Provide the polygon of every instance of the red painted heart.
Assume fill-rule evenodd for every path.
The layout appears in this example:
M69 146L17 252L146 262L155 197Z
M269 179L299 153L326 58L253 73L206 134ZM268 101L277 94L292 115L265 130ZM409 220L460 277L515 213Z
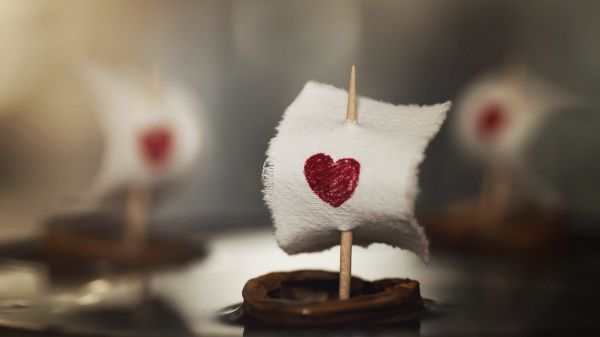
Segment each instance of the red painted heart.
M172 151L172 145L173 141L172 137L172 133L170 129L163 127L155 127L144 132L139 139L142 153L146 162L154 166L163 166L167 161Z
M351 198L357 186L359 179L360 167L360 163L354 159L350 158L346 158L340 159L334 163L333 159L329 156L323 153L316 153L306 160L304 167L304 174L309 185L313 192L321 199L334 207L338 207Z

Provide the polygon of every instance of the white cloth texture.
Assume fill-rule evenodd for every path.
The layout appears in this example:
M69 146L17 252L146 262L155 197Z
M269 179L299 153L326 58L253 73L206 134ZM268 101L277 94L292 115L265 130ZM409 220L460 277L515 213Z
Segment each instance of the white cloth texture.
M277 242L283 250L289 254L320 251L339 244L340 231L353 230L355 245L366 246L373 243L383 243L411 251L427 262L428 256L428 241L423 229L418 223L414 213L415 200L418 194L418 170L428 143L439 130L451 105L450 102L428 106L406 105L393 105L362 97L357 98L357 109L358 122L354 124L345 122L348 95L345 90L314 82L308 82L293 103L287 108L277 129L277 134L270 142L263 171L264 199L272 214ZM351 197L338 207L334 207L320 198L310 187L304 174L305 163L308 158L319 153L327 154L335 161L345 158L352 158L360 163L360 171L357 185Z

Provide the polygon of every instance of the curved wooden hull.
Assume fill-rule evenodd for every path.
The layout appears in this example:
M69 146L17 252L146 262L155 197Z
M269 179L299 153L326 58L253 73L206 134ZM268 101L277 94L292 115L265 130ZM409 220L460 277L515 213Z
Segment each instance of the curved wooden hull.
M246 326L309 328L379 324L417 320L425 309L420 293L419 283L413 280L392 278L369 282L353 277L351 284L351 298L347 300L338 300L339 273L316 270L299 270L290 272L274 272L249 280L243 288L244 306L244 318Z

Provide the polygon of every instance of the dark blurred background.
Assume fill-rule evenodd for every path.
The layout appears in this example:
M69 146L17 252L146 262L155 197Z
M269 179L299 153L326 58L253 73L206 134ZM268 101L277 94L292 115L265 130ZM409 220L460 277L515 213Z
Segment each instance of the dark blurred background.
M203 103L204 147L193 174L174 188L166 190L152 215L157 222L193 219L199 226L244 219L268 219L268 212L262 200L260 175L266 147L286 106L290 104L306 81L313 79L345 88L351 63L357 65L359 94L390 102L429 104L455 99L465 84L483 73L502 67L515 58L528 65L531 73L546 79L585 99L585 105L551 117L529 149L528 164L561 192L567 201L576 232L599 232L590 220L600 216L596 203L600 197L600 118L595 108L600 80L599 3L595 1L479 1L475 0L337 1L221 1L31 1L3 0L0 4L0 39L3 51L0 62L0 219L6 235L34 231L41 219L64 208L91 183L102 154L102 140L97 123L73 75L81 63L90 62L111 66L158 64L166 75L187 84ZM453 200L479 192L481 169L461 155L449 129L453 118L451 110L448 121L429 148L420 179L422 192L417 208L421 214L434 211Z

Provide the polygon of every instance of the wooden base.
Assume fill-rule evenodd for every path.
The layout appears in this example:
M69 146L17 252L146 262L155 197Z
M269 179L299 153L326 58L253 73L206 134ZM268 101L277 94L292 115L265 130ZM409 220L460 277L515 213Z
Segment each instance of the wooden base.
M300 270L291 272L274 272L249 280L244 287L242 293L244 300L244 323L248 326L301 328L310 328L393 323L418 319L425 309L420 293L419 282L407 279L385 279L369 282L353 277L351 281L351 299L339 301L338 294L339 273L314 270Z
M43 238L42 250L43 254L55 260L62 258L82 261L106 261L129 268L152 268L181 263L192 259L204 253L203 249L189 240L181 237L159 237L149 238L145 245L136 249L132 249L123 244L122 235L123 229L122 225L123 221L109 215L100 213L89 213L91 214L61 216L51 219L46 225L46 234Z
M434 246L460 249L484 251L520 256L544 252L555 249L565 237L566 223L566 214L560 211L544 212L533 208L525 209L508 215L501 219L490 218L486 213L481 211L481 207L478 201L466 201L452 206L433 216L425 217L421 222Z

